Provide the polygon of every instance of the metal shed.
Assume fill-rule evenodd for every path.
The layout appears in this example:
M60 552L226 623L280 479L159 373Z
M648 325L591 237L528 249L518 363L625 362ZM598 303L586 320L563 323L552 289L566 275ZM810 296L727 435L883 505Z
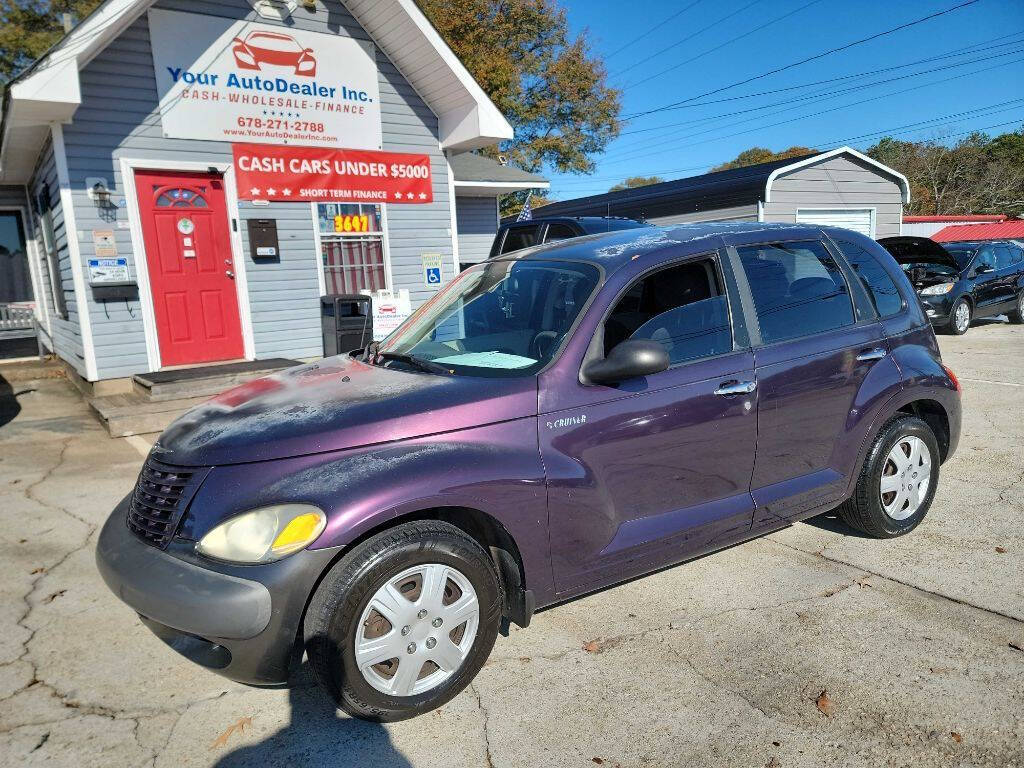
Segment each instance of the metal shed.
M657 225L702 221L761 221L816 224L850 228L872 237L882 237L901 234L902 206L909 202L909 184L903 175L849 147L841 147L830 151L722 171L631 189L552 203L543 208L544 216L622 216L647 220Z

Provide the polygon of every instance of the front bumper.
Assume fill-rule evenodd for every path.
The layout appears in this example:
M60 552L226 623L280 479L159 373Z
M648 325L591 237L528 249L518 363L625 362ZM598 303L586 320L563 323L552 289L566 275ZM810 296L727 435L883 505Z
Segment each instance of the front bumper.
M925 311L926 316L931 324L941 326L948 325L951 320L950 314L952 309L954 292L935 296L924 296L917 294Z
M125 498L110 515L100 534L96 554L97 566L108 587L141 617L144 623L171 647L193 661L237 681L257 685L275 685L287 683L305 607L318 580L340 549L305 550L272 564L245 566L214 563L196 556L191 542L175 539L165 552L140 540L128 528L125 520L130 496Z

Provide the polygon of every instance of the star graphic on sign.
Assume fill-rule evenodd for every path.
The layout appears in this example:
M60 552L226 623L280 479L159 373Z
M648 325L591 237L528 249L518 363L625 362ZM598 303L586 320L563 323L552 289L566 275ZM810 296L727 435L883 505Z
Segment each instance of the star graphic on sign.
M276 194L276 190L273 188L268 188L267 191L267 195L269 196L273 196Z
M289 196L292 194L292 190L286 188L282 190L282 195L285 196Z
M419 195L419 197L422 201L422 199L426 199L427 196L426 193L421 192Z
M410 192L406 194L407 199L412 199L414 198L414 194L411 192Z
M401 200L403 196L402 193L398 192L396 192L395 195L396 199Z
M250 191L251 195L256 196L254 195L259 195L261 190L258 188L256 188L255 187L250 189Z

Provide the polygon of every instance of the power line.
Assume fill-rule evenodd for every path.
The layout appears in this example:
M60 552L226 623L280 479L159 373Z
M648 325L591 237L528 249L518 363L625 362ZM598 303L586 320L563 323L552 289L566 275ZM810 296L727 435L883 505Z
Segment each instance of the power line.
M718 87L694 96L653 109L625 116L627 119L649 115L686 103L770 76L851 48L895 33L975 4L980 0L967 0L951 8L943 10L851 42L782 66L764 72L727 85Z
M644 32L623 45L605 57L606 61L645 37L651 34L657 29L662 27L698 4L704 0L695 0L693 2L661 21L651 26Z
M752 0L749 3L704 27L646 57L615 73L614 76L618 77L625 73L670 50L686 43L701 34L713 28L748 9L759 2L761 0Z
M822 0L809 0L811 1L778 17L762 24L755 28L721 43L688 59L628 85L627 87L632 88L637 86L687 65L705 56L762 30L772 25L798 13L817 3Z
M689 109L765 96L822 85L844 80L852 80L877 74L881 74L936 61L968 55L977 52L971 50L988 44L990 50L1021 44L1024 40L1017 40L991 45L997 41L1020 36L1024 30L982 41L962 48L954 49L945 53L897 65L845 75L784 87L701 102L696 102L674 107L673 110ZM686 124L687 123L673 123L621 132L620 136L651 132ZM825 91L810 95L812 96L829 93ZM960 66L969 62L951 65Z

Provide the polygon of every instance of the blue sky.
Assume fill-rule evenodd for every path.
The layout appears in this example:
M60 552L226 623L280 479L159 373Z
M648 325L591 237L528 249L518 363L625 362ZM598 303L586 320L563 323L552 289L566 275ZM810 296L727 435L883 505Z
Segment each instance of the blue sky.
M609 145L591 176L548 173L556 200L600 193L626 176L657 175L670 179L699 174L754 145L778 150L797 144L825 149L844 144L863 149L878 140L869 134L888 129L901 138L924 139L1007 123L987 131L995 135L1024 124L1024 0L984 0L870 42L695 100L702 94L958 5L966 0L674 0L560 0L575 33L587 29L594 51L605 58L612 85L623 89L623 116L690 99L678 108L628 119L619 138ZM740 98L775 89L788 89L770 94ZM888 71L857 77L850 76L883 69Z

